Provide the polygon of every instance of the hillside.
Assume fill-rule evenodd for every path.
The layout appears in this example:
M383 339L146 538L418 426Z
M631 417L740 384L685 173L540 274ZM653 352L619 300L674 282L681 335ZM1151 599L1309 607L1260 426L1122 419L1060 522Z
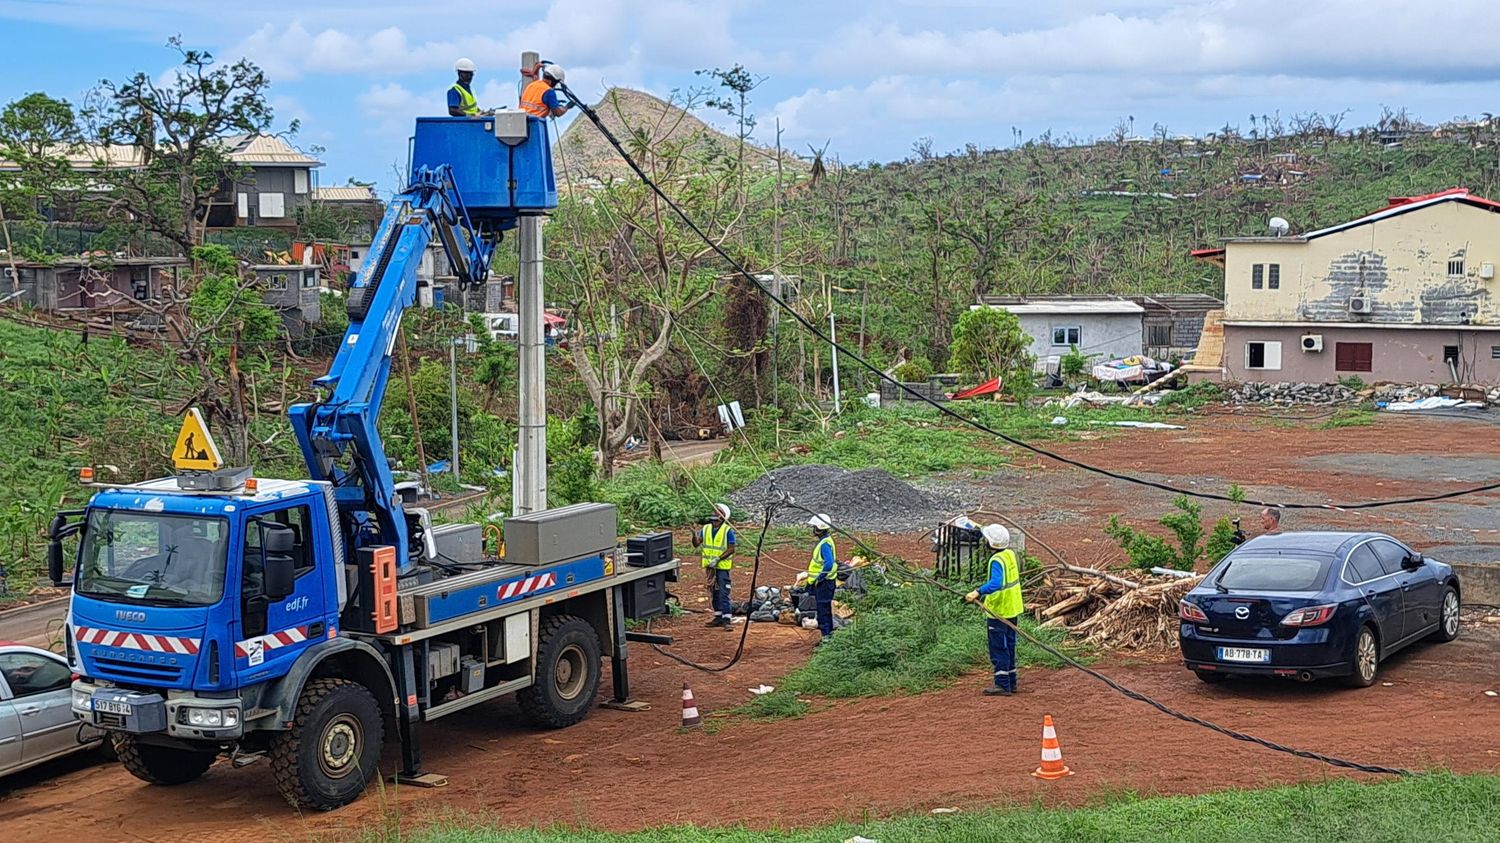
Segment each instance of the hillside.
M689 156L704 161L737 154L737 138L718 131L690 112L646 92L615 86L591 106L614 135L629 144L632 137L649 139L653 146L683 143ZM573 177L596 181L629 175L629 168L592 123L580 115L564 132L560 140L559 166L568 167ZM746 150L748 166L753 169L775 166L775 152L752 144ZM806 166L789 154L785 161L800 168Z

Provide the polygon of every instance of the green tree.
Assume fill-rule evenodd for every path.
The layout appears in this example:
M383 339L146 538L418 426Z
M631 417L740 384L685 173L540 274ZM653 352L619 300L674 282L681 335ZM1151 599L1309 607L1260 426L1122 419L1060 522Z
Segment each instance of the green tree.
M0 210L7 219L34 217L41 203L54 204L78 184L67 158L68 153L76 149L80 136L74 109L67 101L55 99L43 93L31 93L7 105L0 113L0 158L13 165L15 173L0 183Z
M1035 359L1029 352L1030 338L1022 329L1018 318L1008 311L987 307L967 311L961 315L953 331L953 340L950 346L950 368L970 374L982 379L999 375L1002 379L1002 388L1016 395L1030 382Z
M146 233L157 235L175 244L186 257L202 242L211 198L230 186L240 171L228 158L227 140L237 135L265 133L272 126L273 112L267 100L270 81L256 64L243 59L228 66L218 65L210 52L183 48L180 38L174 37L168 43L182 58L178 67L163 77L140 72L120 82L106 80L91 94L82 115L87 137L101 159L95 176L108 190L100 193L94 213L102 219L127 220ZM140 160L137 167L112 166L107 157L119 145L131 146ZM294 133L297 127L294 120L288 131Z

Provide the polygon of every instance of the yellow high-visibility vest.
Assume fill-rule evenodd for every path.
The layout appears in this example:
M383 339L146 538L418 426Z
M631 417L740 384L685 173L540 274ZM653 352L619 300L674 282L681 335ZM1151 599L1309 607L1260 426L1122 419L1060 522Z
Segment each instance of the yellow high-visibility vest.
M712 524L704 525L702 532L702 566L706 568L711 567L716 567L721 570L732 570L734 560L722 558L728 548L728 536L731 528L728 524L723 523L716 534Z
M465 116L478 116L480 110L477 104L477 100L471 91L460 84L456 83L451 88L459 93L460 101L460 106Z
M1023 611L1023 601L1019 575L1019 564L1014 550L1006 549L995 553L990 558L990 578L995 579L995 566L1001 566L1003 573L1001 579L1004 584L1002 588L984 597L983 606L996 617L1008 619L1018 617Z

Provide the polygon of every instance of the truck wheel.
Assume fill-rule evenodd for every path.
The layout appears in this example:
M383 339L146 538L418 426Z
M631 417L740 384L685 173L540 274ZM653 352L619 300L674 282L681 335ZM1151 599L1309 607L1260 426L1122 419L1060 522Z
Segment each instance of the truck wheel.
M273 775L282 795L293 807L327 811L347 804L357 799L376 774L383 749L383 722L377 701L366 688L347 679L327 678L310 681L300 696L292 728L273 737L270 755Z
M216 760L218 751L200 751L142 743L133 735L119 735L114 742L115 751L126 770L139 779L155 785L168 786L184 784L200 778Z
M574 616L560 615L543 620L536 650L535 683L518 693L518 702L523 714L536 725L553 728L570 726L582 720L593 705L601 677L600 644L594 629L588 622Z

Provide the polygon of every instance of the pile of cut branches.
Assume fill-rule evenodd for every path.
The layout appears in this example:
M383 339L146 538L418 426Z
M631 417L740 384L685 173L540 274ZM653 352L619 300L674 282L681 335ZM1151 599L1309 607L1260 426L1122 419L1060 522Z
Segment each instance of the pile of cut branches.
M1098 568L1068 566L1049 570L1046 581L1037 594L1041 602L1035 614L1045 628L1061 628L1093 645L1121 649L1164 649L1176 646L1178 637L1178 604L1182 597L1201 581L1201 576L1182 578L1154 575L1134 570L1109 571Z

